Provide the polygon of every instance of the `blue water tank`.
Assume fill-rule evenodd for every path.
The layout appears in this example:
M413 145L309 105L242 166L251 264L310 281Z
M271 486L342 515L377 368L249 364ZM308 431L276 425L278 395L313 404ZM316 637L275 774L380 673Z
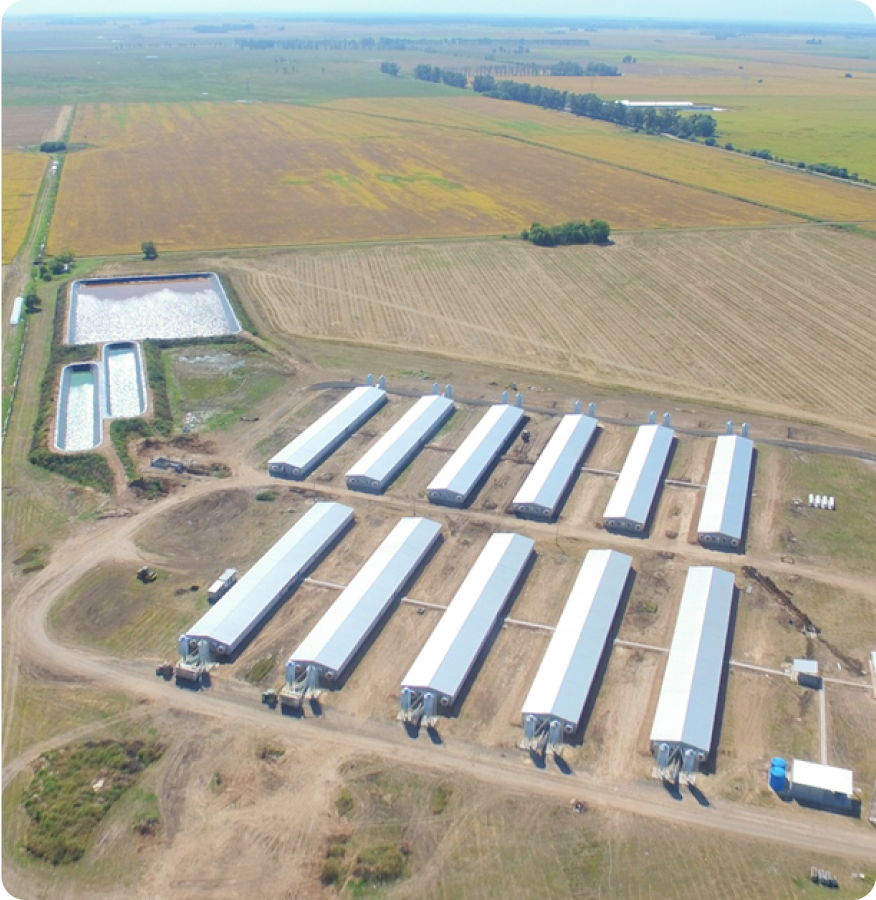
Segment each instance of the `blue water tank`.
M777 793L783 792L786 788L787 774L785 769L777 766L770 768L769 779L769 787Z
M783 770L787 770L787 764L785 759L780 757L773 757L770 764L772 768L779 768Z

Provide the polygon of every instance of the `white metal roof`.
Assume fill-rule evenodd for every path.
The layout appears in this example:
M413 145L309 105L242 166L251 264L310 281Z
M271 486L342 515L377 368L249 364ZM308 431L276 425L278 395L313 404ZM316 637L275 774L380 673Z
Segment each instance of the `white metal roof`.
M347 527L354 517L354 510L339 503L324 502L314 504L301 519L274 544L236 584L186 633L186 638L207 639L224 652L232 653L258 624L289 587L318 559L337 536Z
M303 472L313 468L341 442L387 401L386 391L374 386L361 386L354 389L306 429L296 438L269 460L269 472L272 466L284 466Z
M819 665L817 660L801 659L793 659L793 671L804 674L818 676Z
M854 792L853 771L797 759L793 759L790 778L792 785L800 785L830 792L850 795Z
M455 495L460 502L464 501L485 471L498 454L525 414L521 408L505 404L499 404L491 407L427 487L427 492L432 500L432 492L445 491Z
M689 567L652 729L650 741L690 747L707 755L710 751L720 683L722 676L734 587L734 575L717 567Z
M439 538L441 531L440 524L424 518L402 518L290 657L286 669L298 663L313 663L326 671L333 677L341 674L394 600L404 588L413 573Z
M568 414L563 417L514 499L514 507L531 507L552 516L561 498L595 433L598 423L595 418L579 414Z
M421 398L387 431L385 435L354 464L345 475L349 486L354 488L356 480L361 479L376 487L385 485L407 462L411 457L446 419L454 412L453 400L439 395L430 395Z
M717 534L737 541L741 541L747 500L754 445L750 439L734 435L722 435L717 438L698 526L698 534Z
M604 520L623 520L643 527L648 519L674 437L673 429L658 425L644 425L639 427L637 433L604 513Z
M594 677L624 590L632 563L632 557L612 550L598 549L589 551L574 585L540 667L522 709L522 716L532 715L557 719L576 727L592 687Z
M489 540L402 682L402 687L434 690L452 705L496 620L524 569L534 548L533 539L512 533L495 533Z

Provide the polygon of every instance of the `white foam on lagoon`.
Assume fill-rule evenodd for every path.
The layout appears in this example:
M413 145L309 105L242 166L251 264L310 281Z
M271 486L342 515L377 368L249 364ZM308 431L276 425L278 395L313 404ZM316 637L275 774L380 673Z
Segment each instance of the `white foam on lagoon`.
M140 374L136 348L133 346L108 348L105 356L108 414L110 418L122 418L137 417L144 411L140 385Z
M71 310L69 343L82 344L147 339L176 339L212 336L237 333L239 326L227 303L211 283L211 278L194 278L186 280L127 282L83 282L78 284Z
M95 389L96 389L93 372L89 369L71 372L66 395L66 405L62 412L64 416L64 437L62 449L68 451L78 451L91 450L96 446L95 435L96 430Z

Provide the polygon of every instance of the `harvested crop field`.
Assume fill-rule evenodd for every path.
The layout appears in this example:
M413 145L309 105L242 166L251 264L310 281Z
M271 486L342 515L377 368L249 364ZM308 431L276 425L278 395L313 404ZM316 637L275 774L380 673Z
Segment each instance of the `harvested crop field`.
M791 221L783 213L501 135L322 108L205 104L89 106L78 109L71 140L88 146L68 158L49 240L50 250L70 247L78 256L137 251L144 235L153 235L161 251L515 233L535 220L550 222L582 217L606 219L617 229L775 224ZM858 218L874 218L874 209Z
M25 238L48 158L42 155L3 150L2 157L3 180L2 185L2 260L4 264L12 260Z
M45 140L55 139L61 107L53 106L12 107L6 106L3 111L2 145L4 149L13 149L23 146L38 144Z
M749 410L807 417L869 434L876 419L876 371L871 363L876 317L871 298L876 269L869 239L808 226L777 230L622 235L612 247L543 249L519 242L487 242L458 245L408 245L328 251L303 251L250 262L227 258L222 264L269 331L280 334L307 336L433 352L496 364L518 363L529 369L578 375L590 381L707 400Z
M505 135L529 145L558 150L581 159L606 163L621 171L630 170L776 209L832 221L872 220L876 202L876 189L801 172L730 151L666 137L643 134L603 122L563 114L523 104L467 95L456 97L414 101L402 98L380 101L352 99L332 102L331 107L378 117L402 118L408 121L439 122L443 127ZM575 79L525 78L518 79L565 90L585 92ZM811 163L834 157L794 146L794 151ZM763 146L751 134L745 148ZM719 113L719 128L723 128L730 113ZM771 108L764 118L779 116L779 111Z

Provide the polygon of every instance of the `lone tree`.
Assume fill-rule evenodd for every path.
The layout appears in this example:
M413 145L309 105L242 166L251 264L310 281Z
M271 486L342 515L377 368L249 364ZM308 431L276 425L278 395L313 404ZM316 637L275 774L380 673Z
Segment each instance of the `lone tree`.
M148 260L154 260L158 258L158 253L153 241L144 241L141 245L141 249L144 255L144 258Z

